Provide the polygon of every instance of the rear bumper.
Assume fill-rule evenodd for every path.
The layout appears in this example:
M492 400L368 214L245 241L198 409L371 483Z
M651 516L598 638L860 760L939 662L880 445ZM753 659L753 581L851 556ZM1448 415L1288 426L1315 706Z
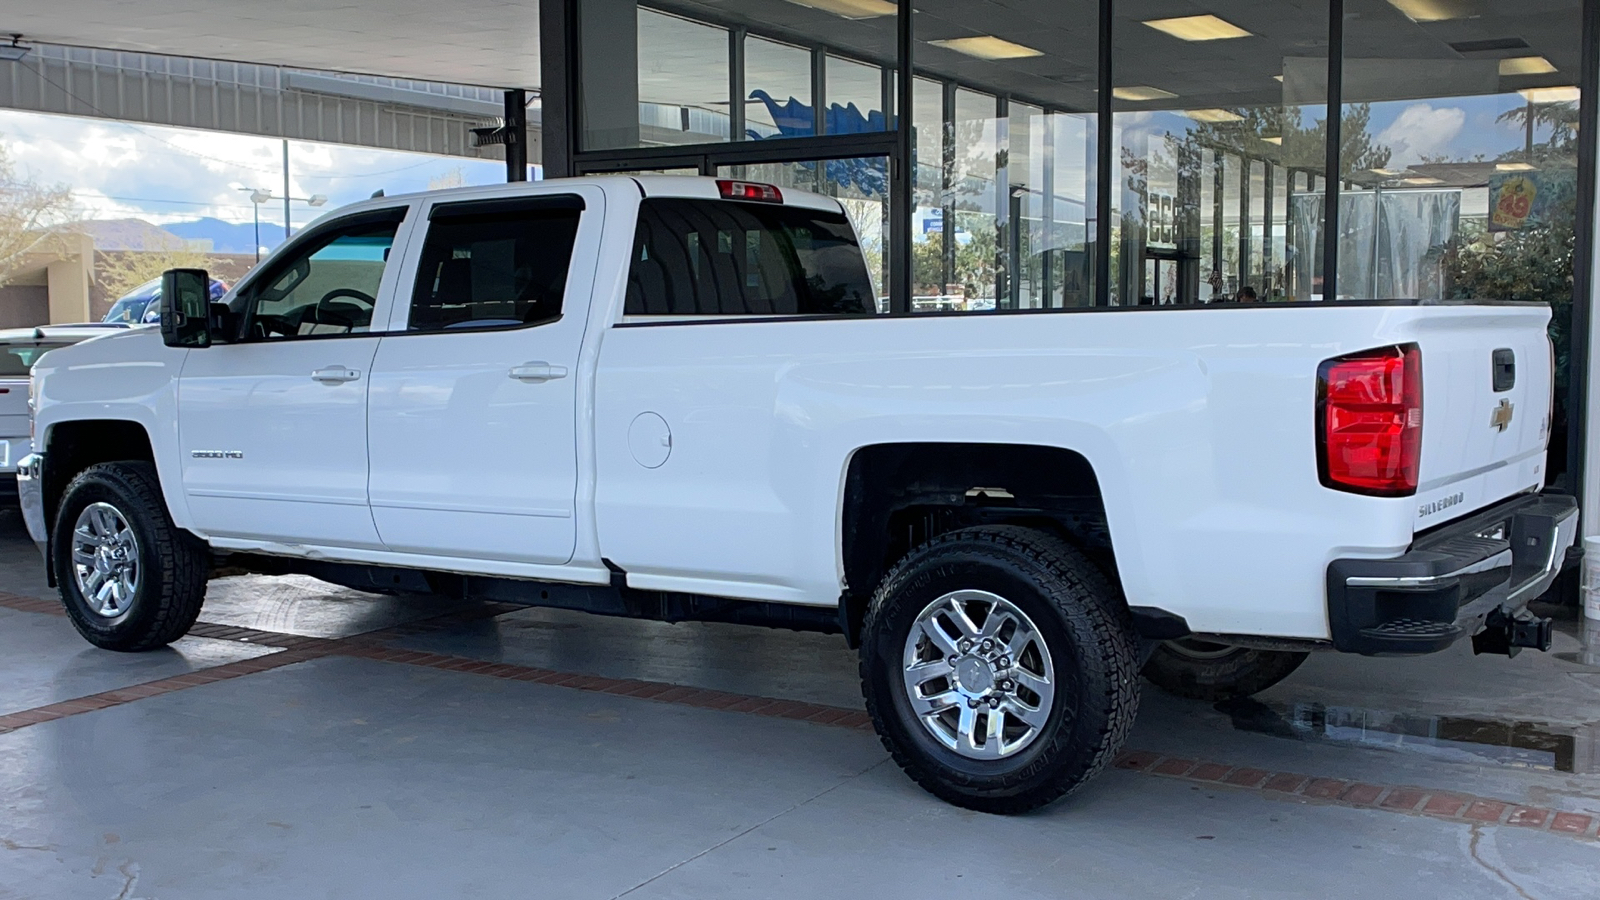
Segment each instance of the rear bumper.
M1578 505L1572 496L1552 493L1522 495L1420 536L1404 555L1387 559L1339 559L1328 565L1328 610L1332 643L1337 650L1368 655L1414 655L1436 652L1477 631L1488 615L1503 606L1514 613L1545 592L1559 573L1567 551L1576 539Z

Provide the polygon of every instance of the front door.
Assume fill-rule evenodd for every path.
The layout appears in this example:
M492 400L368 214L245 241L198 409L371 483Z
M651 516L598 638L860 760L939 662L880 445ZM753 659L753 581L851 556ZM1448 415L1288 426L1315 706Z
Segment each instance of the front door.
M369 402L370 498L379 536L390 550L422 555L555 565L570 561L576 540L577 412L579 360L593 270L569 272L575 242L591 249L598 245L601 194L585 190L582 196L544 192L525 197L433 204L428 211L428 232L413 273L405 277L411 289L407 309L396 317L374 360Z
M394 276L388 262L406 207L343 218L310 231L241 289L242 311L239 340L190 352L179 380L178 417L184 488L194 527L206 536L309 545L381 548L367 502L366 399L372 364L380 339L371 333L373 320L386 321Z

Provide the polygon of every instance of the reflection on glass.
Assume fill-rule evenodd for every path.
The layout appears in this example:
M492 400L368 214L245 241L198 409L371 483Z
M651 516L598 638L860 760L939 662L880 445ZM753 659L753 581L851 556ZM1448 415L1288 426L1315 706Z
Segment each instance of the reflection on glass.
M811 53L804 49L752 36L745 39L746 138L755 140L816 134L812 93Z
M897 46L896 6L876 0L780 4L724 3L675 4L686 16L640 6L635 0L577 0L579 149L584 150L669 146L816 135L820 118L827 133L858 133L887 130L881 70L893 65ZM819 64L824 97L815 97L813 70ZM731 60L743 59L744 71L731 72ZM742 96L730 96L736 85L743 84Z
M821 161L725 166L718 168L718 176L743 179L821 193L837 199L857 233L878 302L878 312L889 310L887 260L889 212L888 162L885 156Z
M992 22L980 7L951 8L934 18L916 19L919 76L914 85L911 118L915 162L912 311L1034 309L1092 304L1096 123L1097 24L1098 4L1089 0L1058 0L1047 5L1018 6L1016 17Z
M1310 228L1320 236L1320 207L1297 207L1305 198L1291 195L1294 178L1322 172L1326 126L1326 54L1326 32L1326 13L1285 16L1276 7L1253 12L1272 19L1257 23L1243 6L1199 4L1195 9L1208 25L1201 32L1120 15L1114 23L1115 71L1122 72L1113 93L1114 161L1111 300L1120 305L1193 304L1245 300L1311 299L1321 291L1314 242L1294 237Z
M730 140L728 109L728 32L723 29L641 8L637 11L638 31L638 113L639 142L644 145L687 144Z
M1343 95L1347 127L1342 157L1337 291L1340 298L1459 299L1538 301L1552 305L1551 336L1556 349L1556 406L1548 472L1553 479L1565 471L1574 231L1577 214L1577 135L1582 5L1578 0L1559 0L1538 4L1492 4L1469 18L1446 17L1435 26L1453 52L1440 53L1430 31L1398 49L1390 36L1397 29L1415 29L1404 12L1406 5L1374 0L1347 0Z
M885 131L888 126L886 111L893 106L885 103L884 71L878 67L830 55L825 60L825 95L828 111L825 132L840 134Z

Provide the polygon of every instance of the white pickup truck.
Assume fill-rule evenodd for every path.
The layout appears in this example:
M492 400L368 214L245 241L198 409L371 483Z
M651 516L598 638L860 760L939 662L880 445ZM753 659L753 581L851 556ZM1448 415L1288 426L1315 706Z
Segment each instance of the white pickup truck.
M49 352L32 371L37 449L18 476L26 519L74 624L96 646L145 651L180 638L197 618L214 561L314 576L365 590L463 595L667 620L719 620L839 632L859 647L864 699L885 744L912 777L943 799L979 810L1015 813L1055 800L1102 770L1126 738L1139 700L1139 673L1182 695L1216 697L1254 693L1287 676L1311 650L1421 655L1471 635L1480 652L1549 646L1549 623L1524 609L1557 575L1577 526L1573 499L1542 492L1553 371L1545 307L1524 304L1379 302L882 315L855 235L835 200L767 185L697 178L612 176L372 199L329 215L280 249L215 305L198 270L168 272L160 323Z

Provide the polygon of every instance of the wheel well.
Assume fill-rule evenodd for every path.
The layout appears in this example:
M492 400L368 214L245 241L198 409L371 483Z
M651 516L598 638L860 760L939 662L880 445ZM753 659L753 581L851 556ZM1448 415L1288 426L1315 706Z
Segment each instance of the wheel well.
M847 472L842 525L842 554L846 584L841 613L847 636L854 645L868 601L885 572L909 551L941 533L980 524L1010 524L1042 529L1069 541L1096 562L1115 585L1117 577L1100 489L1092 466L1081 454L1062 448L1029 445L965 443L910 443L869 446L856 451Z
M52 521L66 487L76 475L90 466L105 462L137 460L155 462L149 437L143 426L135 422L123 420L84 420L58 423L50 429L45 450L45 466L42 487L46 522Z

